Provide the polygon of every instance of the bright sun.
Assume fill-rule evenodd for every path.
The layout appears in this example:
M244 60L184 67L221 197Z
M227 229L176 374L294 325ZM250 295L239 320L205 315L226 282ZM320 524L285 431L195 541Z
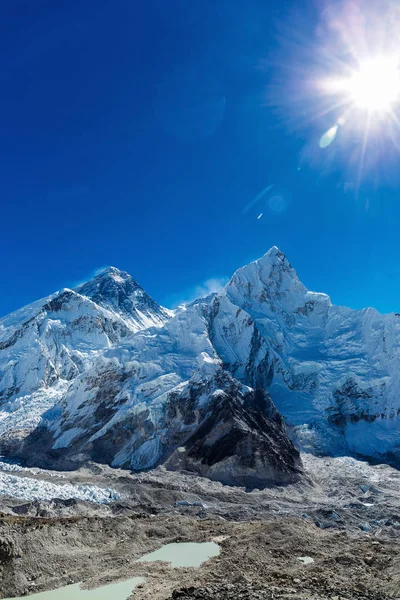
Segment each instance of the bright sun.
M323 122L326 129L319 139L319 149L325 149L334 144L334 150L327 153L327 165L332 164L336 156L345 156L350 168L356 167L354 174L354 188L358 194L364 174L368 172L368 177L375 177L372 169L380 167L385 176L391 173L390 165L399 159L395 152L400 150L400 1L345 0L332 4L332 9L324 13L318 33L315 58L307 67L312 77L306 78L306 93L311 89L315 96L310 107L310 115L318 122Z
M344 86L352 103L359 108L367 110L371 112L386 111L390 110L397 101L400 100L400 74L398 61L392 58L384 57L376 57L361 64L357 70L353 72L352 76L346 79Z

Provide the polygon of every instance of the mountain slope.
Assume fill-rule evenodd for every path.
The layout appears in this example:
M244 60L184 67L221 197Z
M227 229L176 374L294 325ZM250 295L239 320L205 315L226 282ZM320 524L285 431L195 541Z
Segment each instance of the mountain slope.
M160 329L141 331L127 341L102 353L88 372L76 378L58 409L47 414L40 429L30 438L25 454L31 463L71 467L92 460L135 470L147 469L161 463L172 469L184 468L221 481L249 486L293 482L302 473L299 455L287 436L284 424L266 392L254 390L242 384L225 370L211 343L209 335L209 309L207 304L198 303L180 311ZM223 445L230 451L221 452Z
M76 292L90 299L98 305L106 309L124 321L132 331L138 331L153 326L160 326L171 316L172 312L158 305L130 275L113 267L108 267L102 271L92 280L75 288Z
M399 460L400 404L400 318L395 315L381 315L373 309L358 311L332 305L329 296L307 290L285 256L273 247L264 257L238 270L221 292L181 308L159 328L139 331L98 351L90 367L78 374L55 407L45 415L39 428L30 438L26 453L31 461L47 465L74 466L90 459L136 470L147 469L163 462L168 468L184 468L225 482L259 485L273 481L288 482L299 476L301 469L298 454L289 440L281 414L300 448L316 453L339 454L357 453L376 458ZM107 302L114 315L120 315L125 303L111 293ZM96 283L86 293L100 301Z
M65 289L15 312L0 320L0 432L12 429L30 429L38 423L40 415L64 395L69 384L76 376L88 369L100 351L117 343L150 324L160 326L169 318L168 311L158 306L131 277L111 267L92 281L74 290Z
M267 386L278 409L295 431L298 439L304 448L323 453L346 453L350 451L370 456L399 455L400 409L399 393L400 318L395 314L381 315L373 308L359 311L333 306L328 296L308 291L300 281L287 259L277 248L273 248L261 259L237 271L226 287L212 303L212 340L217 352L232 373L245 383L251 385L261 384Z

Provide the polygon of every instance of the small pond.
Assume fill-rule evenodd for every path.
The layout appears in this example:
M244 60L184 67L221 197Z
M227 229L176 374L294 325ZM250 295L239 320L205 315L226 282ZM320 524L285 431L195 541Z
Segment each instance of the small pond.
M159 549L140 558L137 562L149 562L162 561L169 562L174 567L197 567L214 556L218 556L220 552L220 548L216 542L206 542L204 543L173 543L164 545Z
M82 590L79 583L61 588L18 598L10 599L5 600L24 600L28 597L34 600L125 600L131 595L134 588L138 585L145 582L145 579L141 577L136 577L129 580L110 584L91 590ZM159 549L140 558L137 562L146 562L163 561L168 562L174 567L197 567L212 557L219 555L220 549L218 545L214 542L208 542L204 543L173 543L165 545Z
M136 577L129 580L110 584L91 590L82 590L79 583L56 589L18 598L10 599L5 600L26 600L27 596L33 600L125 600L131 595L134 588L141 583L144 583L144 579L140 577Z

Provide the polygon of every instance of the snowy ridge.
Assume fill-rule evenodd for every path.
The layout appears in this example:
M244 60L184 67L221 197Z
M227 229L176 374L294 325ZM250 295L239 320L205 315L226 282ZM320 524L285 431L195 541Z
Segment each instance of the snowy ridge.
M369 456L381 456L399 453L400 409L399 395L400 319L395 314L381 315L373 309L358 311L332 305L328 296L308 291L298 279L297 275L286 258L277 248L273 248L261 259L238 271L214 303L214 344L218 353L233 372L250 384L268 373L266 384L279 411L294 428L302 446L318 452L337 453L355 452ZM244 311L251 321L251 325L243 326L231 336L233 310ZM252 343L248 344L249 332L253 327L254 335Z
M39 422L42 414L64 396L71 381L91 366L101 350L110 347L147 326L161 326L170 316L169 312L156 304L136 282L126 274L110 268L76 290L64 289L0 319L0 434L16 430L32 430Z

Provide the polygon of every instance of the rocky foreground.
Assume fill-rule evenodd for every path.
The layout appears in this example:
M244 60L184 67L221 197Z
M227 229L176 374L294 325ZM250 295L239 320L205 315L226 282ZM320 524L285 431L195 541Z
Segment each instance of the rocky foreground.
M115 580L143 576L147 581L132 595L135 600L169 600L185 598L212 600L301 598L305 600L340 599L385 599L400 597L400 473L385 465L370 466L366 463L346 458L324 459L303 455L306 480L285 486L247 492L243 488L231 487L186 473L174 473L161 468L138 475L94 465L67 475L65 483L78 488L86 483L114 490L121 497L106 504L79 500L25 500L4 497L1 501L0 534L0 597L6 598L60 587L81 581L91 588ZM199 568L173 568L167 563L148 564L134 562L142 555L169 542L217 541L222 552ZM36 478L40 483L54 478L54 474L17 472L15 478ZM305 565L299 558L309 556L313 562Z

